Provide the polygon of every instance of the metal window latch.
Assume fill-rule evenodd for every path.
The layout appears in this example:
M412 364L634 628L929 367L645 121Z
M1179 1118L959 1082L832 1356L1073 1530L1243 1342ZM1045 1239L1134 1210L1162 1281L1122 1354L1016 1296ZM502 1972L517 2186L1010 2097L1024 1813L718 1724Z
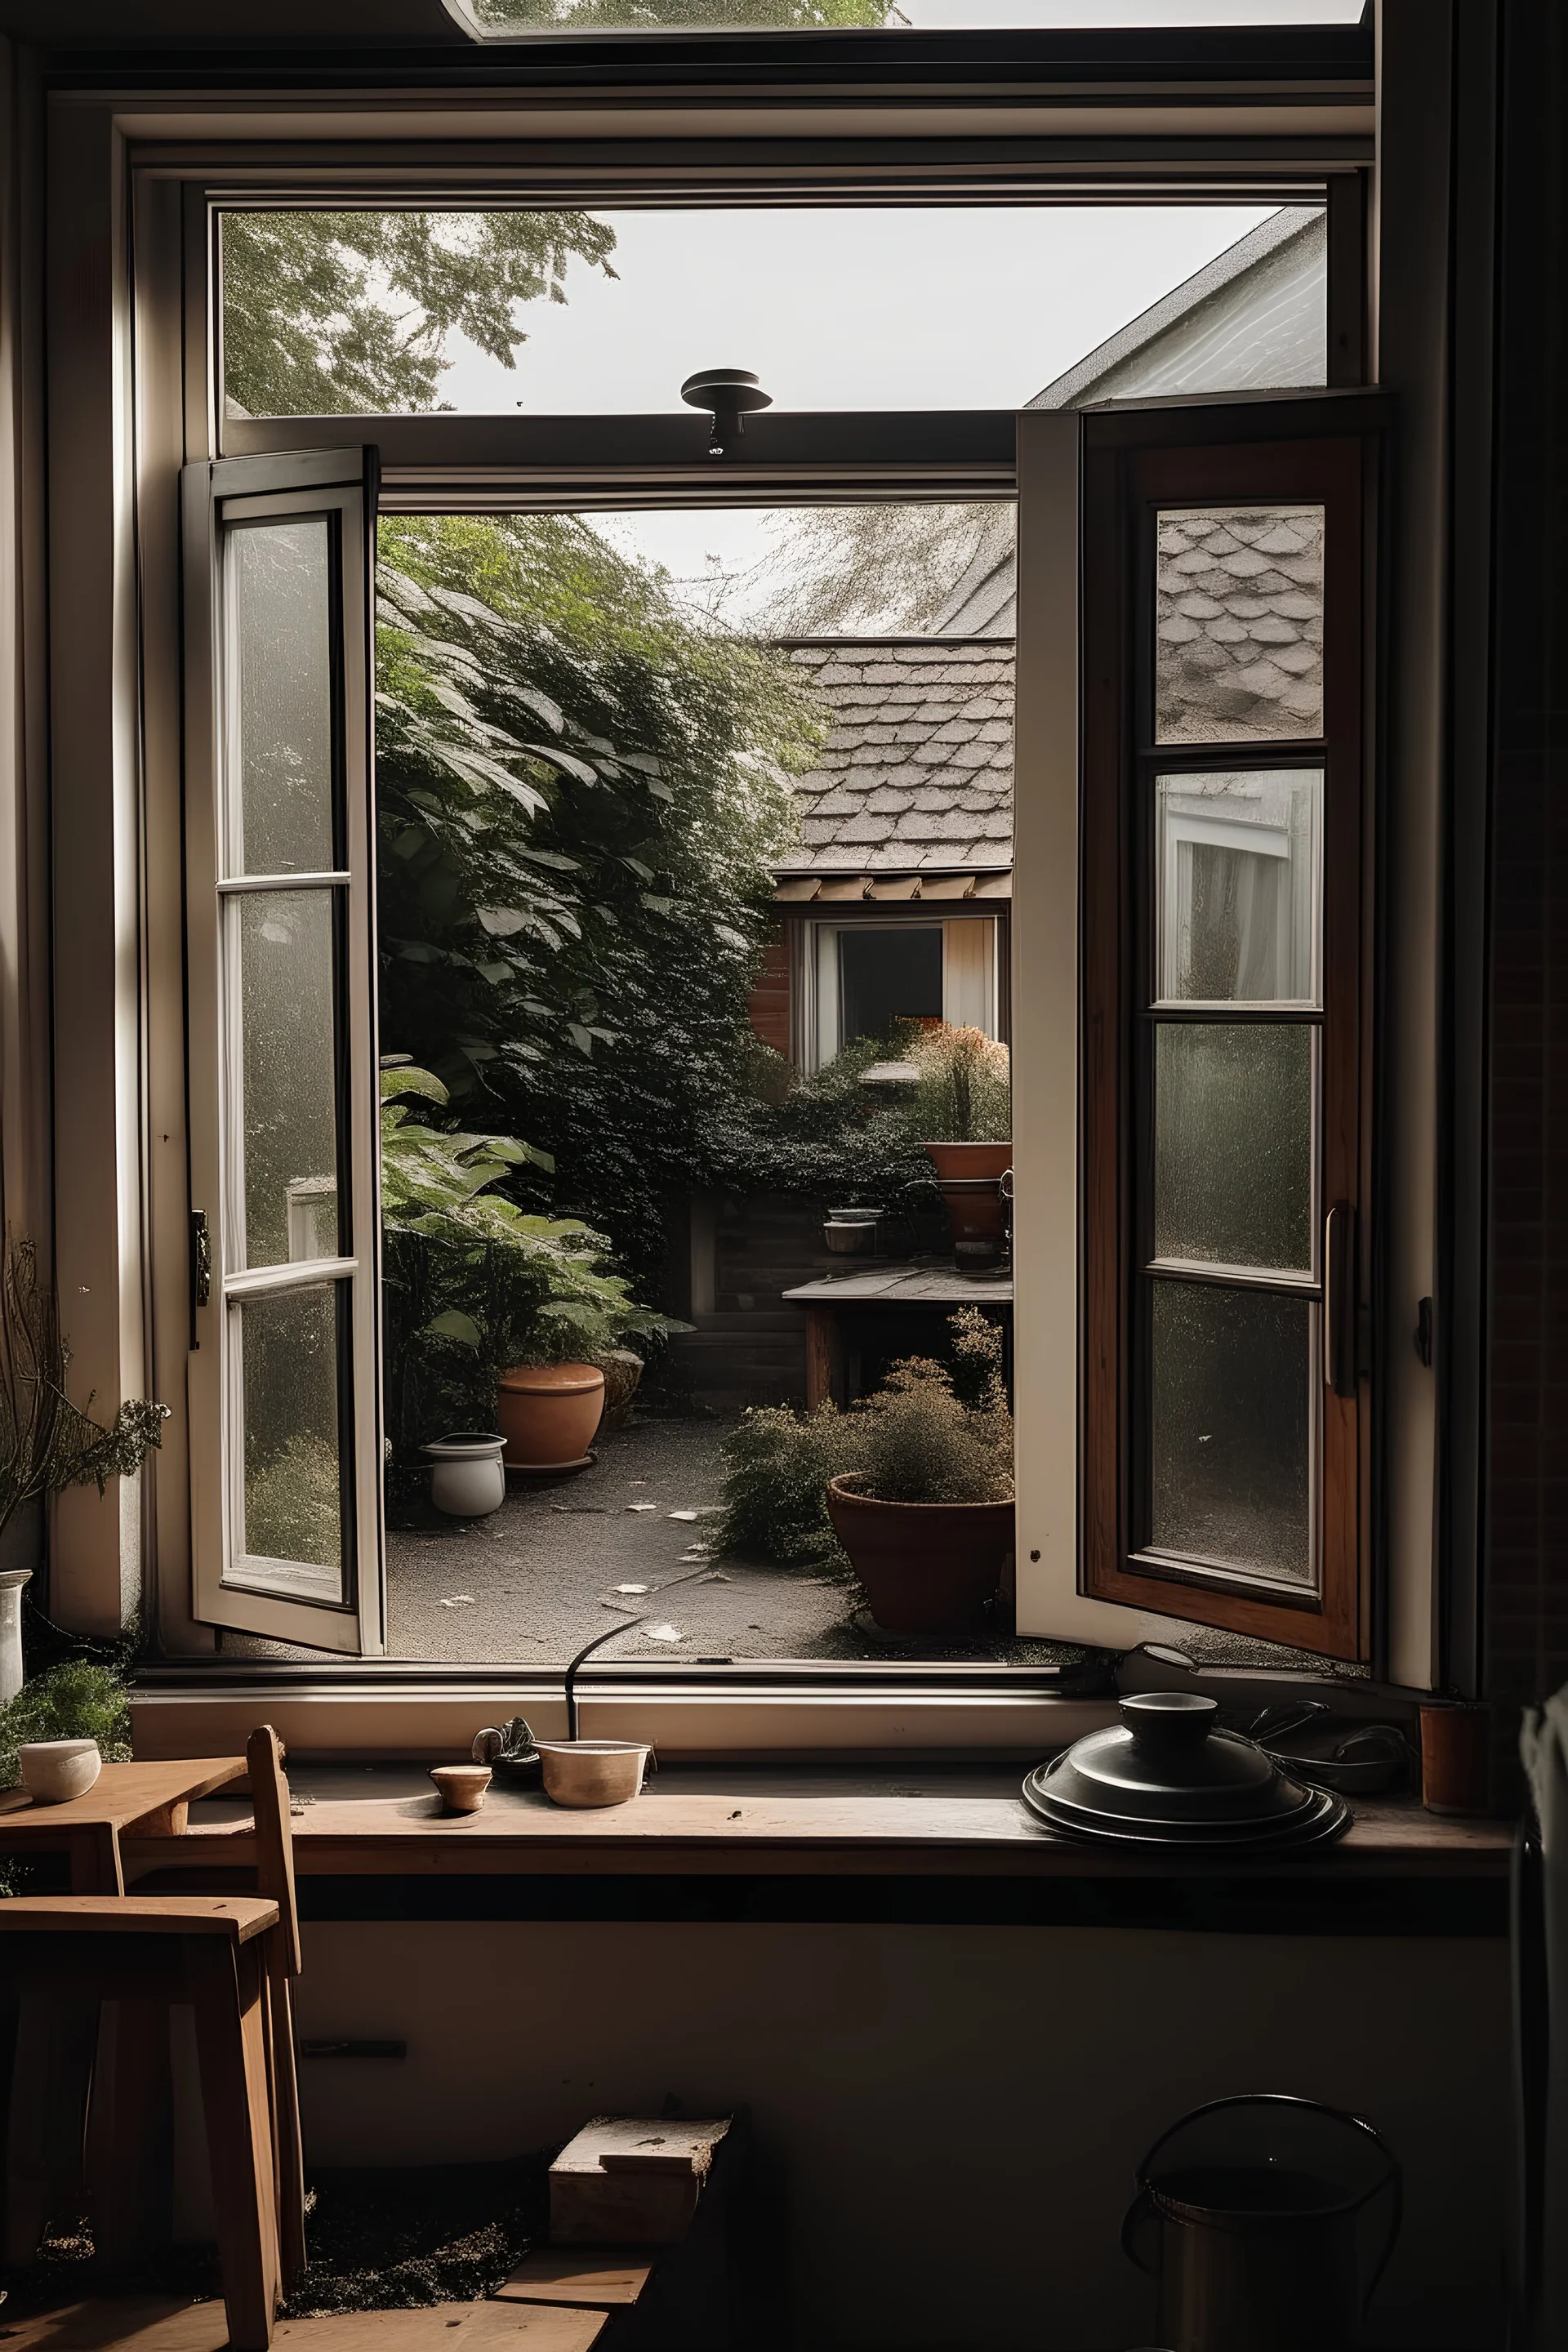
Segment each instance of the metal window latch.
M1324 1271L1326 1314L1324 1377L1336 1397L1353 1398L1357 1392L1355 1212L1350 1202L1335 1202L1327 1214L1324 1240Z
M189 1222L190 1267L190 1287L192 1305L191 1347L198 1347L195 1320L196 1311L208 1304L211 1297L211 1246L207 1217L204 1211L192 1212Z

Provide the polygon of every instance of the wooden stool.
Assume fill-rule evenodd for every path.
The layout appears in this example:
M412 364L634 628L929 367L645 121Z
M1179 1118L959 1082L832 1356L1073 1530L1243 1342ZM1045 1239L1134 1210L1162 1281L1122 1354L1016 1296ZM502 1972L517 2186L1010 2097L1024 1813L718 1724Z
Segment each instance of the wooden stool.
M292 1851L289 1799L280 1740L272 1727L263 1725L249 1735L246 1753L255 1826L255 1868L203 1864L161 1869L134 1883L136 1895L254 1893L277 1904L278 1924L267 1936L265 1950L268 2071L282 2284L286 2292L305 2263L303 2164L291 1984L302 1969ZM147 2179L142 2158L150 2120L145 2079L133 2079L114 2100L106 2158L94 2188L94 2240L107 2270L126 2264L144 2251L147 2236L144 2205L137 2191ZM166 2062L157 2089L167 2098Z
M272 2100L268 2057L268 1988L265 1938L279 1925L277 1903L252 1896L132 1897L28 1897L0 1903L0 1989L21 1990L44 1989L84 2000L188 2002L194 2008L226 2307L233 2352L268 2352L279 2294L278 2202L272 2148Z

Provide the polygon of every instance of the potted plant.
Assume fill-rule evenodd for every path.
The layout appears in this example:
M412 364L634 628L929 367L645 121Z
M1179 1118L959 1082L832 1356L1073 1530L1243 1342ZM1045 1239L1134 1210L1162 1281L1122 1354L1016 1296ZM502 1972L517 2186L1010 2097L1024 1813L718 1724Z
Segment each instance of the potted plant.
M1004 1253L1006 1211L1001 1181L1012 1166L1009 1049L976 1027L939 1025L923 1030L910 1040L910 1058L918 1073L909 1109L915 1131L934 1165L952 1231L959 1265L994 1265Z
M410 1097L446 1106L447 1090L431 1073L403 1065L382 1071L383 1224L386 1244L390 1400L404 1459L446 1417L474 1431L483 1414L493 1414L511 1466L534 1469L573 1467L584 1458L605 1405L606 1360L624 1385L626 1369L613 1361L627 1337L651 1338L685 1327L637 1305L623 1278L604 1269L608 1243L578 1220L554 1220L524 1211L493 1188L520 1165L551 1168L550 1157L512 1138L437 1130L418 1120Z
M951 1318L955 1356L951 1366L916 1358L892 1367L882 1391L844 1412L828 1403L806 1417L776 1407L749 1412L727 1447L725 1545L780 1559L819 1563L840 1556L858 1577L875 1622L889 1633L959 1636L980 1629L987 1606L1004 1584L1015 1541L1013 1425L1002 1375L1000 1332L975 1308Z
M142 1399L122 1402L111 1423L102 1423L91 1417L92 1395L79 1408L67 1393L69 1346L60 1331L55 1297L39 1281L35 1244L26 1237L7 1235L0 1280L0 1541L23 1509L77 1485L95 1484L101 1494L110 1476L132 1476L160 1439L168 1408ZM0 1703L13 1699L22 1685L21 1595L33 1572L31 1567L9 1566L0 1570Z

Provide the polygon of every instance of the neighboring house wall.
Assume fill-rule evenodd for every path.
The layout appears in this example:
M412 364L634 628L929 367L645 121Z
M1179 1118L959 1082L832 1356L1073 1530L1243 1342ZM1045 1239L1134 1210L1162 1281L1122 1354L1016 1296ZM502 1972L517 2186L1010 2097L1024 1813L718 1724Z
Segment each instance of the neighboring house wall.
M792 1044L790 945L783 924L775 925L766 943L750 995L748 1009L751 1024L762 1041L786 1058L790 1055Z

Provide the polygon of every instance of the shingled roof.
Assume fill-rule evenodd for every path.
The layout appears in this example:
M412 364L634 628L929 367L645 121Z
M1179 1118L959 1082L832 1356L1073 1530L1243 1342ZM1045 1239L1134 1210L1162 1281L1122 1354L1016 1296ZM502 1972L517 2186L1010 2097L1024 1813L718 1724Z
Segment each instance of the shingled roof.
M811 882L833 877L872 880L968 876L991 897L1010 867L1013 817L1013 648L1011 643L873 638L796 643L789 656L812 673L834 721L819 765L795 784L802 818L802 843L780 863L781 897L812 896Z

